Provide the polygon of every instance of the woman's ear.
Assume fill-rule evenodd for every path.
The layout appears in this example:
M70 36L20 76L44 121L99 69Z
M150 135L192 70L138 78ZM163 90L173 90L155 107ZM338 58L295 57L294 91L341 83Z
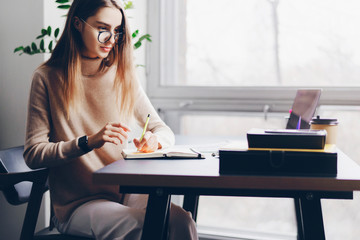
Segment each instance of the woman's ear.
M81 20L77 17L74 17L74 21L73 22L75 29L78 29L76 30L81 31L82 24Z

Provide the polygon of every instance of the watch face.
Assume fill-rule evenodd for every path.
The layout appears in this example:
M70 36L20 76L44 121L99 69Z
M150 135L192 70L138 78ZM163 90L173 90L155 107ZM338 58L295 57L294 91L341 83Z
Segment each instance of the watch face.
M88 152L92 150L88 147L88 138L85 134L85 136L79 138L79 140L78 144L81 149L85 152Z

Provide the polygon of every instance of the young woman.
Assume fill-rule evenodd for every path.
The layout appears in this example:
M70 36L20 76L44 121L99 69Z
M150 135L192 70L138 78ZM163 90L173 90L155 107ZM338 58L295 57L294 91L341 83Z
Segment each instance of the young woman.
M103 166L122 158L121 151L127 146L129 126L132 120L136 120L140 126L144 126L147 115L151 114L148 130L142 140L134 139L134 144L140 151L149 152L174 144L174 135L159 117L136 79L133 61L131 37L125 13L117 0L74 0L68 14L64 31L53 52L50 59L37 69L34 74L30 94L24 155L27 163L31 168L49 167L50 192L55 214L55 223L60 232L75 235L93 237L97 239L140 239L145 213L147 197L143 195L120 195L117 186L97 185L92 184L92 173ZM195 224L190 215L181 208L171 204L169 226L169 239L197 239Z

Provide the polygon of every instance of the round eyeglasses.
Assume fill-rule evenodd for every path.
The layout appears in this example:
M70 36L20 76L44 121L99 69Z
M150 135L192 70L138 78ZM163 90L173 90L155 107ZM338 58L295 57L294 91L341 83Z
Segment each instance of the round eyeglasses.
M93 29L99 32L98 34L98 38L97 38L100 43L105 43L109 41L113 35L114 35L114 39L117 44L120 38L121 40L122 38L124 33L122 32L121 32L114 34L111 32L109 31L100 31L95 28L86 22L85 20L81 19L83 22Z

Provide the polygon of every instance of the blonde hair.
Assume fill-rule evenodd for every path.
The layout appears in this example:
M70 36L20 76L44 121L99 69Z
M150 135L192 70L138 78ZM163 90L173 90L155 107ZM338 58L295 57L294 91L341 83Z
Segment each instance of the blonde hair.
M116 7L122 14L121 31L123 32L122 39L119 39L119 44L116 44L110 52L107 58L103 59L98 71L104 71L113 64L117 64L117 69L114 84L114 88L116 92L116 100L119 105L122 116L128 116L125 118L131 118L133 115L135 99L135 94L137 85L133 60L133 48L131 40L131 34L129 28L127 19L121 6L115 0L74 0L68 14L64 30L52 53L50 58L44 65L62 69L63 78L62 79L62 95L64 99L67 117L69 117L70 109L74 108L75 112L79 107L83 99L83 90L82 81L79 81L81 74L81 49L83 44L81 36L74 26L74 19L77 17L85 20L89 17L95 15L100 8L107 7Z

